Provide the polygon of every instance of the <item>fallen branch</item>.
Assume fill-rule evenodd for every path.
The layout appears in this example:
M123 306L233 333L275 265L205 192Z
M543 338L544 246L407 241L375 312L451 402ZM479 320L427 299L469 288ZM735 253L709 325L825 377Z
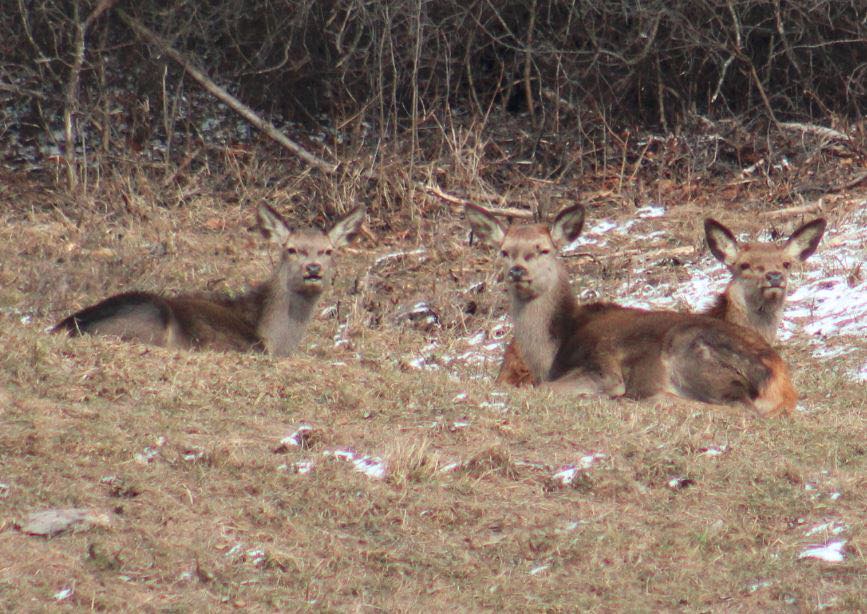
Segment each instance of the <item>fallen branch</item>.
M798 122L782 122L777 125L782 128L799 131L816 135L824 138L847 141L851 140L849 136L839 131L826 127L813 124L809 124Z
M152 44L158 47L160 51L174 60L194 79L199 83L209 92L226 104L253 125L279 144L293 153L312 166L317 168L328 174L335 173L337 165L328 162L307 151L298 144L288 138L272 124L258 115L249 107L227 92L196 67L187 59L139 21L128 15L124 10L116 9L117 13L128 27Z
M785 217L791 215L795 215L820 211L822 208L821 200L810 204L796 206L770 211L760 212L757 217L769 219L780 217Z
M478 204L480 203L466 199L451 195L442 191L437 185L427 185L418 187L456 207L463 207L468 204ZM533 219L533 213L524 209L510 208L497 208L488 210L494 215L506 217L512 217L528 219ZM485 205L491 205L492 203L486 201Z

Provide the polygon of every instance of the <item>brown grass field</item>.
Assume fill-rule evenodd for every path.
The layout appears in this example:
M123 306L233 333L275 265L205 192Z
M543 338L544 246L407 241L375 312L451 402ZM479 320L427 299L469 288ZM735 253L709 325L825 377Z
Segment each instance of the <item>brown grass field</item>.
M794 419L759 421L732 410L691 404L569 399L534 390L498 390L494 385L507 301L494 273L493 252L468 246L464 223L453 209L431 202L399 232L371 215L366 236L339 257L339 274L297 356L278 361L262 355L171 351L95 338L70 339L45 333L47 327L73 310L119 290L238 290L267 274L273 254L254 230L254 203L224 205L215 195L188 196L182 206L157 202L152 190L119 186L116 202L77 200L9 179L0 184L0 558L0 610L211 611L374 611L755 612L867 612L867 386L851 374L867 362L867 341L856 336L828 338L847 352L830 359L816 357L816 340L797 332L782 347L802 397ZM720 271L702 246L702 218L713 213L744 232L768 228L760 194L657 196L667 213L602 246L592 245L567 260L578 292L615 300L622 284L676 288L692 265ZM32 511L80 507L103 515L105 522L45 538L21 530ZM849 225L866 203L864 190L828 196L822 204L832 230ZM631 220L634 212L623 201L598 196L589 200L589 219ZM384 461L385 478L368 475L334 451L348 450ZM800 557L809 546L845 539L839 563ZM323 223L278 201L270 204L297 221ZM438 322L408 317L419 300L427 303ZM313 428L300 447L282 441L304 424ZM773 218L786 232L807 217ZM846 268L855 288L863 271ZM556 476L573 465L569 484ZM833 234L818 249L834 249Z

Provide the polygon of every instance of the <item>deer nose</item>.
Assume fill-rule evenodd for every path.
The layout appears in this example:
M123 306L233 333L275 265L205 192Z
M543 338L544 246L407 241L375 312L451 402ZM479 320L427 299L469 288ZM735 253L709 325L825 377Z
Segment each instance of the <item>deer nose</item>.
M783 281L783 274L780 272L772 271L766 273L766 278L768 282L771 286L781 286Z
M306 274L311 275L319 275L322 268L320 264L316 263L310 263L305 266L305 270Z
M519 265L515 265L510 268L508 272L508 276L510 280L516 282L521 280L528 272L526 268Z

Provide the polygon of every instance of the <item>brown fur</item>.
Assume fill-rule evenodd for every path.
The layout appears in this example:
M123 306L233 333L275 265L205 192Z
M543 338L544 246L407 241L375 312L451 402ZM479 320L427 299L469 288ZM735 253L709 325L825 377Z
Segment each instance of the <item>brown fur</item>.
M739 244L729 229L712 219L705 220L705 234L713 255L727 266L732 277L724 292L718 295L711 306L702 313L710 317L730 322L753 330L771 344L775 343L778 329L783 316L788 278L795 260L803 261L815 252L826 226L826 220L819 218L801 226L781 245L770 243L757 243ZM496 382L517 387L529 386L536 383L523 361L514 338L506 348ZM768 275L774 280L773 287L768 284Z
M540 224L506 229L486 210L470 205L466 213L476 235L500 248L512 303L516 350L524 358L535 383L557 390L586 394L640 399L668 395L709 403L746 406L762 416L792 414L797 397L783 360L758 334L728 322L702 315L634 309L606 303L579 305L575 299L564 267L557 261L555 244L573 240L580 234L584 210L575 205L561 212L550 229Z
M263 205L259 210L259 225L264 235L282 247L282 256L270 279L237 298L191 294L167 297L152 293L136 292L118 294L73 314L57 324L52 331L76 335L85 333L116 336L124 340L175 348L226 351L266 351L277 356L286 356L297 347L319 298L334 274L333 251L347 243L360 227L364 214L363 209L356 209L338 221L328 234L314 229L293 230L272 208Z

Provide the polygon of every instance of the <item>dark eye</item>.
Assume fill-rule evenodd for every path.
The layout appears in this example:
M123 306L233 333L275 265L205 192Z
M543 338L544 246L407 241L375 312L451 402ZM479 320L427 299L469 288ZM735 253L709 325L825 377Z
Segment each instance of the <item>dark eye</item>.
M745 271L750 269L751 268L749 263L744 262L739 265L740 270Z
M783 267L788 270L790 268L791 264L792 263L787 261L783 263Z
M334 250L330 249L331 248L325 250L325 255L329 256L332 255L333 251Z
M551 250L549 249L544 249L540 250L540 252L541 255L547 255L551 253Z
M502 250L500 254L502 256L500 257L507 258L508 256L508 252L504 250Z
M296 248L292 247L287 247L286 249L286 253L292 255L296 254L297 252Z

